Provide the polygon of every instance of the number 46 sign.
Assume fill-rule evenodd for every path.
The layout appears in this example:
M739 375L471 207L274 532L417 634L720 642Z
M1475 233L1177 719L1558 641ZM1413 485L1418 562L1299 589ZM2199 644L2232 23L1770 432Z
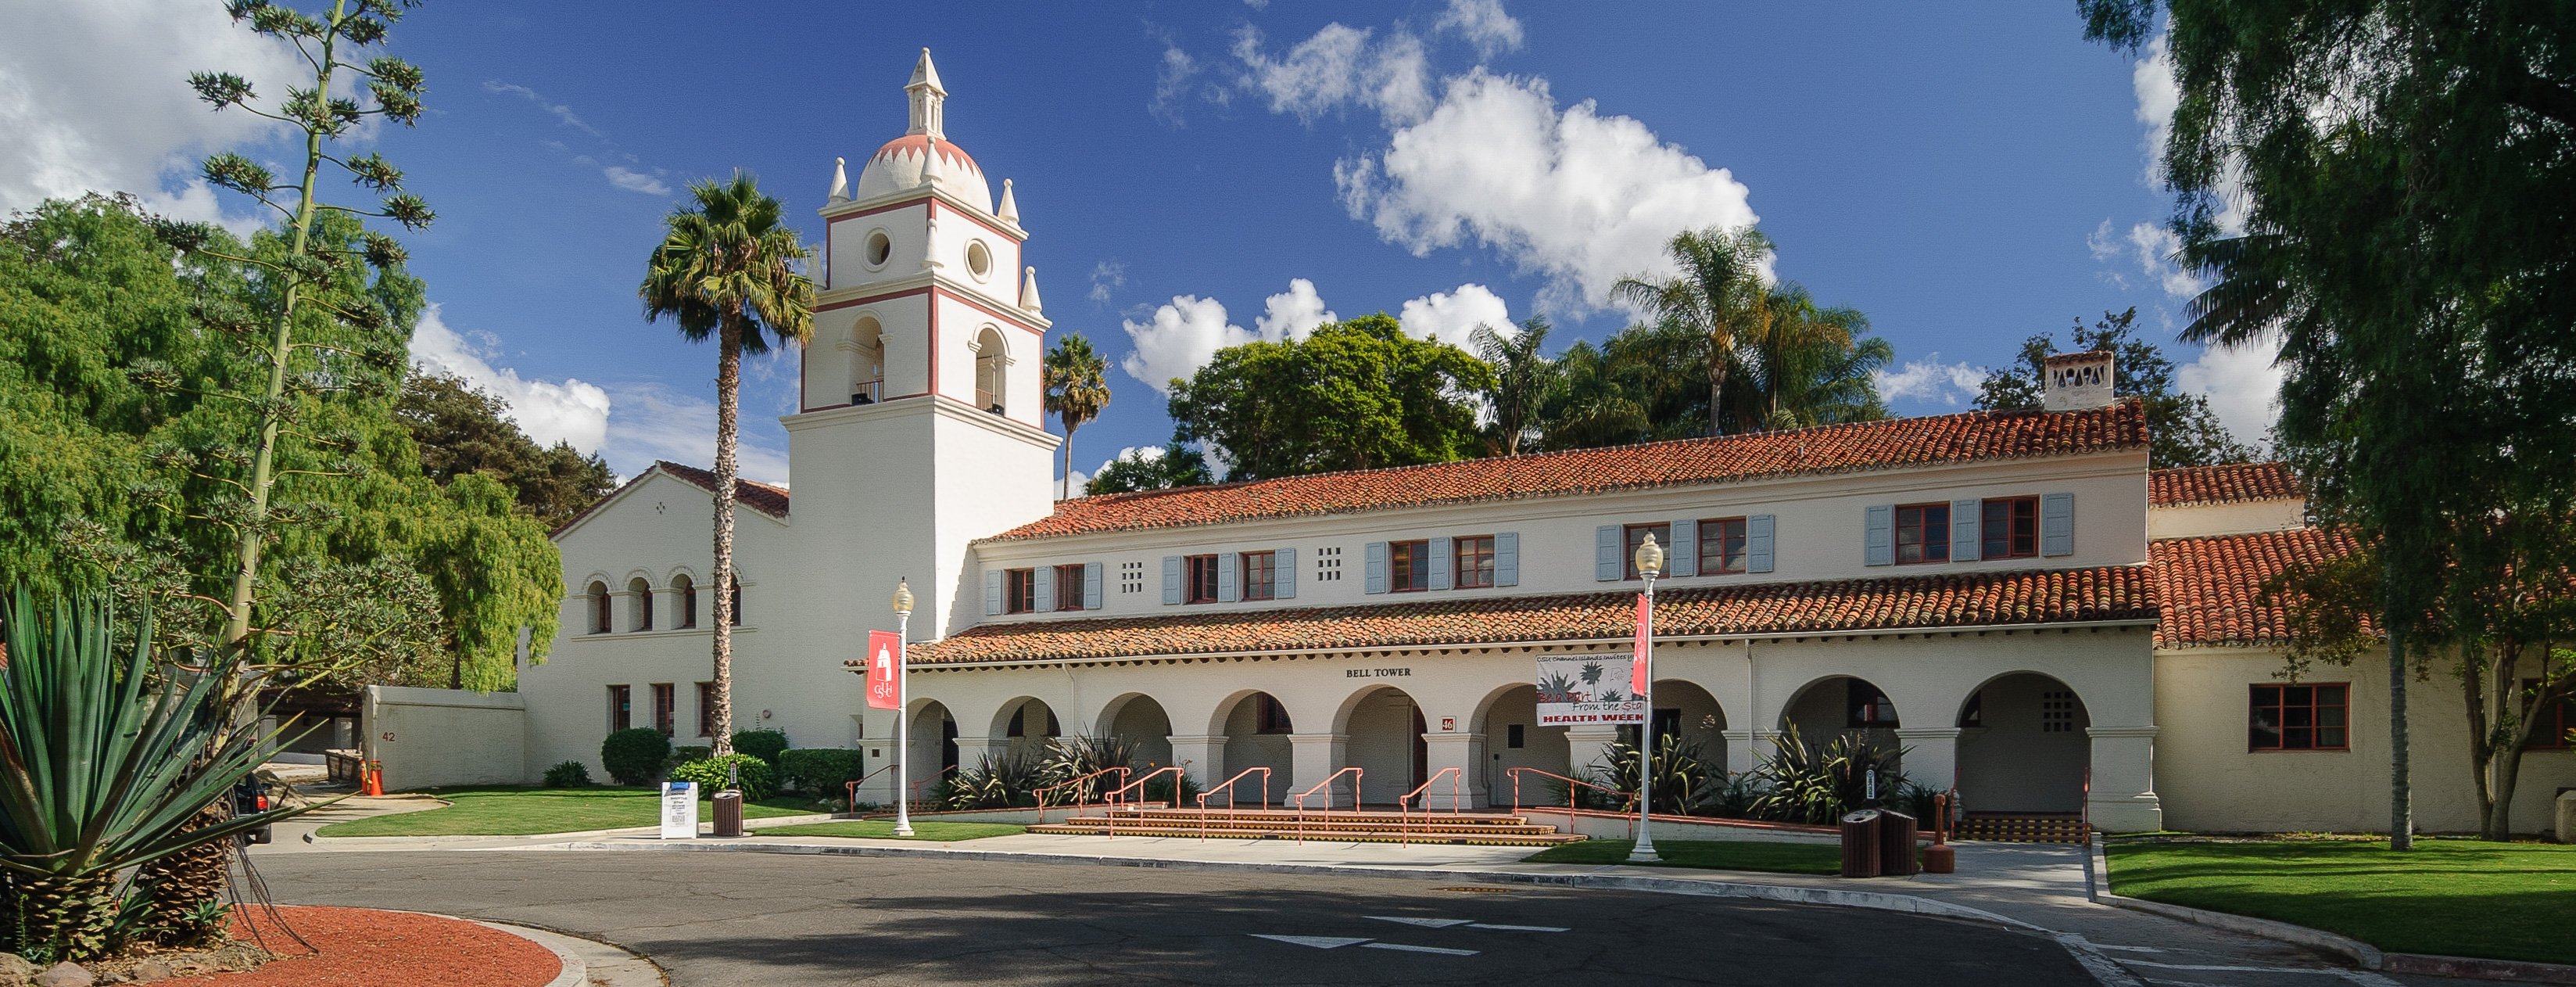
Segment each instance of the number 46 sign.
M880 709L900 709L903 704L899 679L900 641L895 633L871 630L868 637L867 656L867 700L869 707Z

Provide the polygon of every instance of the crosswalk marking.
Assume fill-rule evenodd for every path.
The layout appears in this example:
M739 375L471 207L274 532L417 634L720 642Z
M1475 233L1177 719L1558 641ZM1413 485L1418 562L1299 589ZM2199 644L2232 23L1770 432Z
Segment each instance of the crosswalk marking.
M1303 936L1264 934L1251 934L1257 938L1261 938L1320 949L1330 949L1349 945L1370 942L1367 938L1353 937Z
M1381 949L1457 956L1468 956L1477 955L1477 951L1436 947L1377 942L1365 943L1362 948Z
M1469 923L1467 927L1477 929L1503 931L1545 932L1558 933L1570 931L1567 927L1556 927L1528 925Z
M1371 919L1431 928L1442 928L1459 925L1470 925L1473 920L1463 919L1449 919L1394 916L1373 916L1364 916Z

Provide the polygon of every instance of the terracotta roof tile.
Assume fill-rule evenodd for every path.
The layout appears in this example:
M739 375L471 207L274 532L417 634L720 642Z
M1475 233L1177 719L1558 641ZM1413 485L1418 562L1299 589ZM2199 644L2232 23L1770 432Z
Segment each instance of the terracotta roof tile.
M2162 612L2155 641L2159 647L2280 645L2286 643L2289 626L2282 608L2264 603L2263 582L2294 564L2314 564L2347 554L2357 547L2350 535L2313 528L2259 533L2161 540L2151 543L2150 556Z
M2075 454L2144 447L2148 437L2142 406L2132 398L2099 409L2059 412L2025 411L1977 412L1393 468L1077 498L1059 503L1053 515L983 540L993 541L1512 499L1998 459Z
M1520 597L1470 597L1368 605L1281 609L1196 608L1142 617L990 623L912 649L913 660L924 665L1189 654L1248 653L1623 638L1634 620L1631 591ZM1658 592L1657 625L1661 635L1682 636L1919 629L2154 619L2150 577L2142 565L2082 569L1948 574L1909 577L1703 587Z
M736 485L737 502L776 517L785 517L789 515L790 492L784 488L737 478ZM700 487L712 493L716 490L716 478L713 472L667 461L656 461L655 466L670 474Z
M2304 498L2304 488L2287 464L2276 462L2160 469L2150 473L2150 504L2157 507L2234 503Z

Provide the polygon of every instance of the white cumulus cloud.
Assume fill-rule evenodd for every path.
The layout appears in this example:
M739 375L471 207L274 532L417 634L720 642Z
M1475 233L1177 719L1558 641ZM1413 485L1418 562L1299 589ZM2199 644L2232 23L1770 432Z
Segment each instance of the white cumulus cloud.
M604 445L611 408L610 397L601 387L573 378L558 382L526 379L512 369L492 364L496 341L482 333L472 340L444 324L440 306L431 303L417 322L410 343L411 362L422 370L461 377L476 388L495 394L507 404L512 421L542 446L564 440L584 452L599 452Z
M1117 260L1102 260L1097 262L1091 275L1088 296L1091 301L1104 304L1110 301L1117 289L1124 287L1127 280L1127 264Z
M1506 303L1483 284L1470 283L1461 285L1452 292L1439 292L1406 301L1400 307L1398 319L1406 335L1432 339L1455 346L1468 347L1471 334L1480 325L1490 325L1507 334L1515 331Z
M1121 361L1121 368L1132 377L1168 396L1172 378L1186 379L1210 362L1219 349L1254 341L1253 333L1229 322L1225 307L1215 299L1180 294L1167 304L1157 307L1146 321L1122 320L1122 327L1131 340L1132 352Z
M1339 317L1326 308L1313 283L1308 279L1296 278L1291 280L1288 291L1266 297L1264 314L1255 320L1258 337L1267 340L1292 339L1303 340L1322 323L1339 321Z
M1427 55L1419 38L1399 28L1378 39L1373 30L1332 23L1277 57L1265 51L1263 34L1249 25L1238 31L1232 52L1244 68L1239 82L1248 89L1266 96L1273 112L1290 113L1309 123L1323 115L1353 104L1375 110L1392 122L1416 121L1432 106Z
M2268 335L2241 347L2210 346L2194 361L2178 368L2176 384L2181 391L2206 396L2213 411L2237 440L2253 444L2266 443L2279 414L2279 392L2285 373L2274 364L2280 346L2278 338Z
M1524 44L1525 36L1522 24L1506 12L1500 0L1449 0L1448 7L1434 23L1434 30L1455 32L1476 48L1481 58L1490 59L1503 52L1519 50Z
M611 185L621 189L657 196L665 196L670 194L672 188L655 176L616 165L609 165L604 168L604 173Z
M608 391L615 408L608 421L605 455L619 475L635 475L659 459L710 469L715 459L716 409L714 402L659 383L611 384ZM738 467L742 478L782 486L789 484L789 463L785 452L744 435L738 446Z
M1986 368L1963 362L1943 363L1936 352L1921 360L1910 361L1895 371L1879 370L1872 372L1873 381L1882 398L1888 401L1910 400L1950 407L1958 407L1973 399L1986 373Z

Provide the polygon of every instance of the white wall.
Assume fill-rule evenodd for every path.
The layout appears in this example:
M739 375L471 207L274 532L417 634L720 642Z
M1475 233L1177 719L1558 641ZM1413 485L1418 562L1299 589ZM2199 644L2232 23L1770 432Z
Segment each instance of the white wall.
M518 694L379 686L367 686L363 700L362 717L365 756L380 762L386 787L395 792L464 785L509 785L525 783L525 705Z
M2305 500L2292 498L2272 500L2179 506L2152 507L2147 514L2149 538L2159 539L2265 532L2299 528L2307 525Z

